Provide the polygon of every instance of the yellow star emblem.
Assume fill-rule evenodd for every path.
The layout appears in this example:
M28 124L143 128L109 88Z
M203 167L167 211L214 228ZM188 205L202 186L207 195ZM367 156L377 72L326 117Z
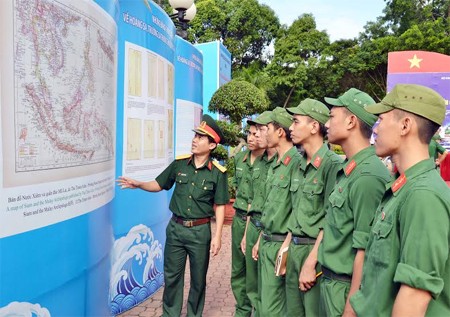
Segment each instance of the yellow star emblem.
M412 59L408 59L408 60L410 63L410 69L414 67L420 68L420 62L424 59L419 59L415 53L414 56Z

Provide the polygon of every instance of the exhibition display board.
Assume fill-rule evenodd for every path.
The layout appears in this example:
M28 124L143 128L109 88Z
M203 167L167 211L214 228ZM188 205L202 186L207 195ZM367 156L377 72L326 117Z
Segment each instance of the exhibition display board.
M149 193L139 190L122 190L115 185L115 179L122 175L145 181L154 179L173 159L177 151L190 152L191 130L201 119L203 66L202 54L189 43L177 37L174 24L166 13L151 0L0 0L0 38L2 42L0 49L0 158L0 316L105 316L118 314L140 303L163 286L163 257L166 226L171 214L168 208L171 192Z

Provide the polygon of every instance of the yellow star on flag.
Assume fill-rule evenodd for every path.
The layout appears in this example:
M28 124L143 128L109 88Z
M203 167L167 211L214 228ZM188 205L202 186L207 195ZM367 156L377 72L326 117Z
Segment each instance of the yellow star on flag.
M410 69L414 67L420 68L420 62L424 59L419 59L415 53L414 56L412 59L408 59L408 60L410 63Z

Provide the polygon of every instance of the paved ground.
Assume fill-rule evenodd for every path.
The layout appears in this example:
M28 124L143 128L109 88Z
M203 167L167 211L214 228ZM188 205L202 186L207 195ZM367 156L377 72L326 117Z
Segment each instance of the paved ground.
M235 302L230 285L231 259L231 225L224 225L222 237L222 247L220 253L215 257L210 259L210 264L207 277L207 287L205 305L203 317L220 317L233 316ZM162 315L162 297L163 289L160 289L153 297L148 299L144 302L130 310L120 315L120 317L153 317ZM189 280L188 269L186 269L186 273L184 295L184 304L182 312L182 316L186 316L186 303L189 286ZM213 222L212 227L213 233L215 230L215 225Z

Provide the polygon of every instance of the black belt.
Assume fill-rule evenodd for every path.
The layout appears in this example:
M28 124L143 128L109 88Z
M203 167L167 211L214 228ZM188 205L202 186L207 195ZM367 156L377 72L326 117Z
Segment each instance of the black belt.
M343 274L339 274L334 272L327 268L323 266L322 267L323 276L328 278L331 279L332 279L345 282L350 282L352 281L352 277L351 275Z
M259 220L260 220L262 216L262 213L257 211L250 211L249 214L249 216L253 217L251 218L255 218Z
M255 227L259 228L263 228L263 225L261 221L257 219L256 219L252 216L251 215L250 220L255 226Z
M264 232L263 232L262 236L264 240L271 242L283 242L285 240L286 236L287 235L273 234L268 234Z
M247 221L247 216L245 212L245 211L238 209L236 209L235 212L235 216L244 221Z
M314 245L316 241L316 239L305 236L295 236L293 235L291 240L291 244L292 243L296 245Z
M173 215L171 219L175 222L185 227L192 227L205 224L210 222L211 217L196 219L188 220L181 217L179 217L175 215Z

